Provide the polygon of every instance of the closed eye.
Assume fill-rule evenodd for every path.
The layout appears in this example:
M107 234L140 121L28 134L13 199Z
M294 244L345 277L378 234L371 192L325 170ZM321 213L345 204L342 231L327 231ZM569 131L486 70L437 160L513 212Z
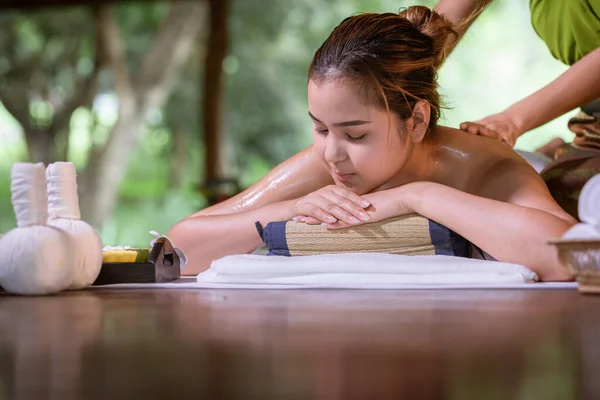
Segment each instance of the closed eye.
M362 136L354 137L348 134L346 134L347 140L351 142L359 142L363 140L366 136L366 134L360 135Z
M354 137L346 133L345 135L347 140L351 142L359 142L363 140L366 136L366 134L361 135L357 137ZM318 134L323 136L327 134L329 131L328 129L319 129L315 127L314 130Z

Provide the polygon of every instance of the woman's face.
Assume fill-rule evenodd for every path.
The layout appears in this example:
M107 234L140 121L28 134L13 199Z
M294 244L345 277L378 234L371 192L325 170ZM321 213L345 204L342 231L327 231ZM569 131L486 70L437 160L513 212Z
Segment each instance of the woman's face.
M313 137L314 141L314 149L328 168L336 184L359 194L368 193L382 186L399 173L407 162L412 149L412 144L407 135L400 135L398 118L393 115L369 105L348 85L333 81L319 85L309 80L308 89L309 113L314 123Z

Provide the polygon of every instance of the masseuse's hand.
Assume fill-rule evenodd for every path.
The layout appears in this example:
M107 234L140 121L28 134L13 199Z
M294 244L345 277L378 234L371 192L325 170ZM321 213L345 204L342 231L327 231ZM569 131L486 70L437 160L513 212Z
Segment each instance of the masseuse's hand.
M305 196L299 199L294 203L293 207L294 221L303 222L309 224L324 224L328 227L344 227L356 225L369 220L369 216L364 209L370 206L370 202L358 195L345 188L334 185L329 185Z
M513 120L503 113L499 113L487 117L478 121L472 122L464 122L460 124L460 129L471 134L486 136L497 139L510 146L513 147L517 139L522 133Z

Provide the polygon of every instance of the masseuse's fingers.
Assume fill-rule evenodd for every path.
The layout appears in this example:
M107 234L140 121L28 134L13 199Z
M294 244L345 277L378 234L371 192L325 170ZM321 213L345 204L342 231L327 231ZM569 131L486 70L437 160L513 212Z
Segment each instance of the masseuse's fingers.
M484 126L478 123L472 122L464 122L460 124L460 129L466 132L477 135L481 135L494 137L493 132Z
M460 129L464 131L472 134L484 136L496 139L512 147L514 144L510 137L509 133L502 132L502 130L492 126L486 126L480 123L474 122L465 122L460 125Z
M496 139L500 141L505 144L509 145L511 147L515 144L511 142L509 138L509 135L504 134L504 132L500 131L491 127L481 126L481 127L478 134L482 136L485 136Z

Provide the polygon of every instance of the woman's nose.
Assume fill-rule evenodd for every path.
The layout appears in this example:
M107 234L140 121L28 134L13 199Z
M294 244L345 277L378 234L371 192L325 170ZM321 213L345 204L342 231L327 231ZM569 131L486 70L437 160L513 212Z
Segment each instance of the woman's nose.
M347 159L347 154L345 149L343 145L337 140L330 137L334 135L330 135L327 139L328 139L326 145L325 152L324 156L326 161L331 164L339 163Z

